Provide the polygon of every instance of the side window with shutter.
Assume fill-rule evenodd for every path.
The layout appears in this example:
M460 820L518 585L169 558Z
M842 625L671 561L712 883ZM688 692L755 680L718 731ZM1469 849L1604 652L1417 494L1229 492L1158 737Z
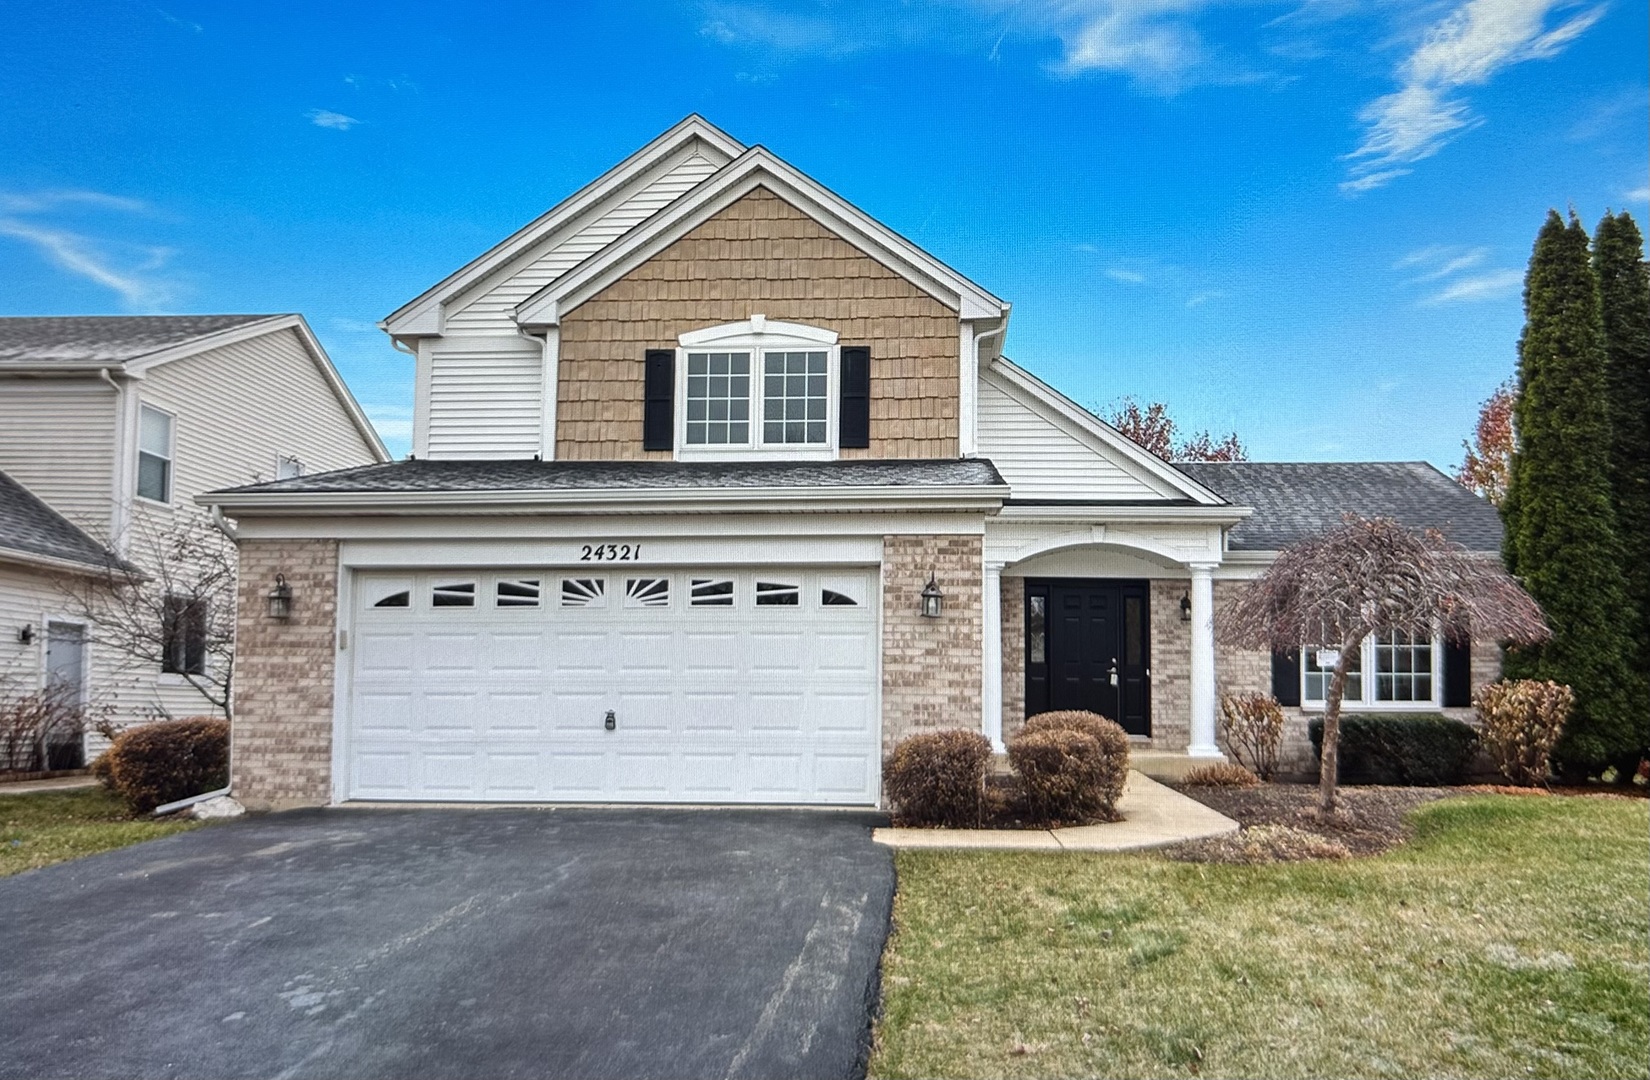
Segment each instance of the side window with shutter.
M1472 703L1471 646L1467 641L1446 641L1442 653L1443 675L1443 695L1442 704L1446 707L1470 707Z
M674 450L674 350L647 350L645 358L645 370L643 430L643 450Z
M1272 653L1272 695L1280 705L1288 707L1299 706L1301 701L1301 658L1299 649L1294 649Z
M843 346L840 350L839 446L846 449L870 447L869 414L870 382L870 348L863 346Z

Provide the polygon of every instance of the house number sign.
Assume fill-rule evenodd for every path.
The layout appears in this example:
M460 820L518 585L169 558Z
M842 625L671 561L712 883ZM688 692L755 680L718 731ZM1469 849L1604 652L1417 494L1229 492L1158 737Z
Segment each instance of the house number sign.
M596 543L579 545L579 562L633 562L641 560L641 543Z

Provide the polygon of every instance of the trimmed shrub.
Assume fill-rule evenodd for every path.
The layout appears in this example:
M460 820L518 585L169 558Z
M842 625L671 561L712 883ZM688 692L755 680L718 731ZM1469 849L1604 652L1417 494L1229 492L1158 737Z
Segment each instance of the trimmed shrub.
M1282 708L1273 696L1260 693L1225 693L1220 696L1220 721L1221 733L1227 749L1237 763L1262 780L1271 780L1276 771L1285 720Z
M229 773L229 723L221 718L197 717L144 724L123 730L94 764L92 772L136 814L148 813L157 806L227 786Z
M1234 787L1248 787L1257 785L1262 782L1254 773L1240 764L1233 762L1219 762L1191 769L1184 778L1183 783L1189 786Z
M1030 717L1007 747L1010 762L1020 780L1028 810L1039 819L1051 821L1117 820L1115 806L1127 780L1129 747L1128 736L1119 725L1095 713L1079 711L1055 711Z
M1481 689L1475 697L1474 704L1480 723L1480 739L1501 772L1511 783L1527 786L1544 785L1550 773L1551 754L1557 744L1574 705L1574 695L1570 687L1550 681L1512 680L1492 684Z
M1341 717L1339 752L1339 780L1346 783L1406 786L1434 786L1459 784L1477 746L1479 737L1471 725L1437 714L1402 714L1382 715L1354 714ZM1314 752L1322 759L1322 718L1314 718L1308 728Z
M949 730L912 735L896 745L883 764L883 790L903 824L972 828L980 825L984 808L986 771L992 752L990 740L976 731Z

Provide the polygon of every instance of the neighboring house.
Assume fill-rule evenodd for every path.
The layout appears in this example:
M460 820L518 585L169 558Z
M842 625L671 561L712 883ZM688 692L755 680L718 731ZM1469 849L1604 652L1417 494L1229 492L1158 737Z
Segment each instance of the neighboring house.
M217 491L201 498L240 520L242 568L234 790L252 806L284 806L360 799L878 804L883 752L910 733L957 726L985 731L997 745L1031 711L1086 707L1120 720L1145 751L1216 757L1216 690L1276 688L1285 699L1320 694L1313 656L1216 653L1211 620L1216 598L1262 568L1276 547L1355 510L1441 527L1487 553L1496 547L1495 511L1424 465L1170 466L1001 355L1011 307L760 147L746 147L693 116L386 319L383 328L416 365L414 460ZM1462 707L1461 687L1491 668L1435 641L1371 643L1361 709ZM271 611L278 574L291 589L291 612Z
M64 585L103 574L106 558L120 558L143 572L165 556L157 549L185 517L205 514L194 499L207 490L390 460L382 444L303 319L297 315L172 316L0 318L0 469L8 477L0 486L0 671L16 686L76 683L79 697L118 724L212 711L179 671L134 663L73 615ZM188 637L200 631L186 619L180 622L174 668L196 668L209 661Z

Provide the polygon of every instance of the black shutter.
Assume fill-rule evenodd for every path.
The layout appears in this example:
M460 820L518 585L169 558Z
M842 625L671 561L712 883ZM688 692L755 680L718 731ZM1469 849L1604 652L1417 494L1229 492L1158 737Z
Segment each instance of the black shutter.
M870 444L870 419L869 414L870 384L870 348L863 346L843 346L841 350L839 429L839 447L844 448L868 448Z
M1443 653L1443 706L1448 707L1468 707L1472 706L1471 663L1471 645L1465 641L1458 642L1446 640Z
M1272 655L1272 696L1283 706L1300 706L1301 662L1300 649L1292 649L1285 651L1275 651Z
M645 366L643 450L672 450L674 446L674 350L646 350Z

